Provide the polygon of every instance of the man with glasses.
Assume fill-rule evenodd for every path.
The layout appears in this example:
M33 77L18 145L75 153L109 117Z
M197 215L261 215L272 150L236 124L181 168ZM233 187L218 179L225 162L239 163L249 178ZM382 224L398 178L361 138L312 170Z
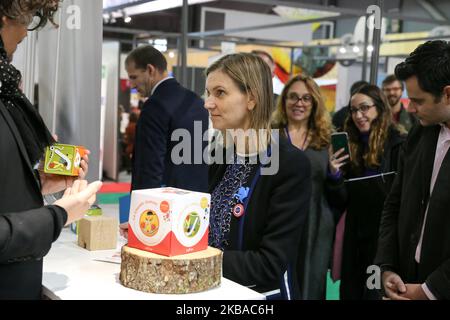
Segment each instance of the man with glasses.
M394 122L407 132L411 129L411 127L417 123L417 121L413 115L407 112L401 100L404 88L404 84L398 80L396 76L392 74L386 77L382 83L382 89L388 101L392 111L393 117Z

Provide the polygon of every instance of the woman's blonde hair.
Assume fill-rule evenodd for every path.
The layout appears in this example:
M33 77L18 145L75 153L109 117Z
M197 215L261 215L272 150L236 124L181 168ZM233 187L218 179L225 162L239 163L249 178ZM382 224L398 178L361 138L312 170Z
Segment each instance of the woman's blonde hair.
M237 86L242 93L252 97L255 102L255 106L250 113L250 128L257 130L264 129L267 134L267 141L261 143L265 144L269 141L271 133L271 124L270 119L273 106L273 91L271 70L265 61L261 58L250 53L238 53L224 56L212 64L206 71L206 76L215 71L220 71L228 75Z
M369 137L368 146L369 150L365 153L364 146L360 141L360 132L356 126L350 112L344 124L344 129L349 135L350 150L352 155L351 164L354 170L361 171L363 167L370 168L375 168L380 166L380 160L383 154L385 143L389 133L389 129L393 126L391 109L385 96L377 86L373 85L364 85L352 93L352 97L357 94L362 94L368 97L373 101L378 113L377 118L372 121Z
M43 27L49 22L56 26L58 25L53 21L54 14L58 9L59 4L61 0L1 0L0 5L0 28L2 27L2 23L1 18L5 16L10 19L15 20L21 21L25 18L31 18L36 17L40 19L39 23L32 29L35 30Z
M287 82L277 102L277 107L272 116L272 124L274 128L282 129L288 125L288 120L286 110L286 105L287 95L292 85L297 82L303 82L312 98L312 109L311 114L308 120L308 130L309 130L307 139L310 140L309 147L316 150L320 150L329 146L331 139L331 119L329 113L326 108L324 100L321 94L320 89L316 82L311 77L303 75L296 75ZM284 136L284 130L281 130Z

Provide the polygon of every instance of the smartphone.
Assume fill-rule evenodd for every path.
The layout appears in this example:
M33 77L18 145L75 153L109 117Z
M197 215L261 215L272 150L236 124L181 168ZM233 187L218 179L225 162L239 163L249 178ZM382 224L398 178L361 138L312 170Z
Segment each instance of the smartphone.
M350 151L348 135L346 132L335 132L337 133L332 133L331 137L331 141L333 152L334 153L343 148L344 148L344 151L339 157L345 156L347 153L350 157Z

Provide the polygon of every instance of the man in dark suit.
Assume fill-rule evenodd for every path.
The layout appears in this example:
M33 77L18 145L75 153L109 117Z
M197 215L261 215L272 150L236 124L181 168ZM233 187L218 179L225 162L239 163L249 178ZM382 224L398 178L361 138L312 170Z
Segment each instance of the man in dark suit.
M132 160L132 190L155 188L166 186L174 187L197 191L207 191L207 166L203 160L203 152L207 145L207 141L203 141L203 134L208 128L208 113L204 107L204 102L194 93L182 87L175 79L168 76L166 59L160 52L151 46L142 46L131 52L126 60L126 68L130 81L131 87L136 89L144 97L150 98L144 103L140 117L137 123L134 150ZM177 140L181 136L185 140L188 133L190 139L180 142L187 148L180 148Z
M381 268L383 285L386 297L390 299L450 299L450 178L450 43L443 41L430 41L419 46L405 61L396 67L395 72L398 79L405 82L408 94L411 102L407 112L414 113L421 123L413 128L404 146L403 154L400 158L398 174L385 204L381 220L377 257L375 261Z

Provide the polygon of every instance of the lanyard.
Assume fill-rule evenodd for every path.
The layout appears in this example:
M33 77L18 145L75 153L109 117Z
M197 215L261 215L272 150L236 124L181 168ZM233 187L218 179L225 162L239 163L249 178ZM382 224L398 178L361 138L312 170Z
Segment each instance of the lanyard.
M244 223L248 205L253 192L257 182L259 180L261 171L261 167L259 166L252 180L252 182L246 198L245 199L243 203L244 210L244 214L239 218L239 222L238 243L238 250L242 250L243 240Z
M292 144L291 138L287 127L285 127L285 130L284 128L287 137L290 144Z
M261 175L261 169L262 165L259 165L252 180L247 196L243 202L243 205L244 213L239 219L238 225L239 229L238 236L238 250L242 250L243 242L244 225L247 208L256 185ZM267 151L267 155L270 157L271 154L271 150L270 145Z
M287 127L287 125L284 129L288 140L290 144L294 145L293 144ZM309 129L305 137L305 139L303 143L303 147L305 145L308 138L308 135ZM306 149L304 148L298 148L303 151Z

